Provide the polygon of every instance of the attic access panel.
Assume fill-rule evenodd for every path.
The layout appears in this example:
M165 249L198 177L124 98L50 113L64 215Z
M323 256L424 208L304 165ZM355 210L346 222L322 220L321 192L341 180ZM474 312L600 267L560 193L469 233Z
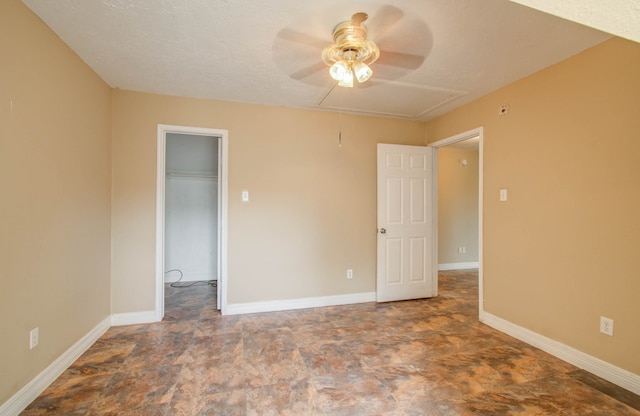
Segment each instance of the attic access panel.
M349 89L337 87L331 89L318 105L323 108L370 115L418 119L426 115L431 111L455 99L467 95L466 91L444 89L399 82L382 82L370 80L365 87L361 86Z

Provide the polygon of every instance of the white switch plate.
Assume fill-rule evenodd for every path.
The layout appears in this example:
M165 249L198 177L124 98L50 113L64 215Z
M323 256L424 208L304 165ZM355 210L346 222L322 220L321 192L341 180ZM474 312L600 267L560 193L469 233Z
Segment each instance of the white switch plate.
M248 202L249 200L249 191L247 190L242 190L241 193L242 197L242 201L244 202Z
M500 189L499 194L499 200L502 202L507 201L508 198L507 189Z
M30 331L30 349L34 348L38 345L39 341L39 328L37 327Z

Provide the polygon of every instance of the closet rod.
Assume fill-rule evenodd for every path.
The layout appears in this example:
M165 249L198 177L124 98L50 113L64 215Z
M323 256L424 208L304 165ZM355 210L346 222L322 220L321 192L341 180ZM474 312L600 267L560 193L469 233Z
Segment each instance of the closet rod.
M195 178L202 178L213 179L217 179L218 177L217 175L209 174L187 173L167 173L167 177L174 177Z

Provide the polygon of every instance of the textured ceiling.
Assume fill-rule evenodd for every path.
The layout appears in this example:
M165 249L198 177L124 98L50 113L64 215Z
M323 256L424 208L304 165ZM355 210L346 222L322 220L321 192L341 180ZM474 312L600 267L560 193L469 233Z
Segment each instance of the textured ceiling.
M339 1L307 2L293 0L22 0L65 42L112 87L154 93L289 107L332 110L419 120L427 120L566 58L607 39L611 35L505 0L437 0ZM372 65L373 79L359 88L347 89L335 86L320 58L321 49L332 42L332 27L359 11L367 12L370 36L383 50L380 60Z
M636 0L564 0L560 1L554 0L509 0L539 10L613 34L640 43L640 2Z

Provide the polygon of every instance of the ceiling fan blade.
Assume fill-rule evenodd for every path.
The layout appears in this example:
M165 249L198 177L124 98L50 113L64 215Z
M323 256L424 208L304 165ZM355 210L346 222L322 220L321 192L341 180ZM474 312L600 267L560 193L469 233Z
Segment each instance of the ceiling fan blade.
M289 41L291 42L319 48L323 49L331 44L331 40L323 40L307 34L286 28L278 32L277 37L278 38Z
M370 18L367 24L368 29L374 39L381 36L390 28L394 25L404 16L404 12L395 6L385 5L378 10L374 16Z
M381 64L379 65L391 66L409 69L416 69L420 67L425 60L425 56L382 50L380 52L380 57L372 64L374 65Z
M324 69L329 68L323 62L319 62L312 65L301 69L297 71L289 76L294 79L299 80L306 78ZM328 77L328 71L327 74Z
M362 12L359 12L352 15L351 21L354 25L359 26L360 24L368 19L368 15L366 13Z

